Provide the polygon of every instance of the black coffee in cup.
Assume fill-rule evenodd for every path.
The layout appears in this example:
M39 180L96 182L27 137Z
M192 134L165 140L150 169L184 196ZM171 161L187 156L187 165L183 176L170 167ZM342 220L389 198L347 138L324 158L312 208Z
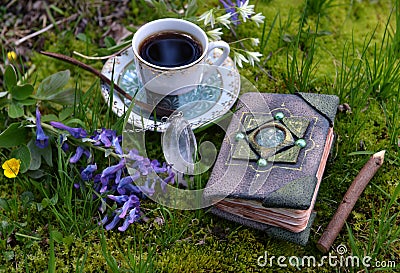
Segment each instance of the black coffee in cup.
M188 34L180 32L160 32L145 39L139 47L139 55L146 61L157 66L164 67L178 67L190 64L199 59L203 52L201 44L195 38Z

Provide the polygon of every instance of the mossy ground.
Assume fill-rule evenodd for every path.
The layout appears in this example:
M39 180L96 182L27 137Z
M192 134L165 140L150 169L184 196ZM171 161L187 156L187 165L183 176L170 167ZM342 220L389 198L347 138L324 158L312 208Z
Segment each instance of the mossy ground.
M353 113L338 113L335 123L335 129L338 136L333 154L327 166L315 208L318 214L313 225L309 243L304 247L269 238L262 233L215 217L206 210L192 211L165 210L147 200L143 206L150 220L146 223L137 223L124 233L116 231L104 232L106 248L102 248L102 230L96 227L80 235L74 233L64 234L54 243L57 272L103 272L111 270L106 258L112 256L122 272L129 271L190 272L250 272L269 271L280 272L299 271L295 267L281 268L276 265L263 268L257 265L257 259L267 251L269 255L290 257L312 255L319 259L322 255L315 246L351 182L368 159L370 153L385 149L387 153L385 163L361 196L347 222L355 237L357 246L367 255L373 252L374 242L370 250L366 247L378 232L375 227L370 231L373 220L385 221L384 208L399 181L400 154L398 146L389 140L390 130L382 105L386 101L375 94L361 103L350 104ZM310 78L310 89L305 91L339 95L342 103L350 103L352 96L360 97L365 90L352 90L349 95L337 94L336 87L344 49L351 44L357 54L350 57L357 59L367 37L372 36L371 45L376 44L380 47L386 25L394 5L393 1L341 1L331 1L329 7L325 7L321 16L310 13L302 30L315 31L318 21L318 30L326 33L315 39L314 69ZM282 34L295 39L305 4L303 1L257 1L257 11L266 15L266 32L272 25L273 19L278 16L263 54L268 60L262 59L261 64L271 77L260 72L259 68L246 67L240 70L241 75L251 81L260 92L290 93L287 85L288 67L293 57L288 49L291 45L282 39ZM33 208L28 208L18 213L18 222L22 224L22 230L28 229L40 239L14 235L13 244L6 244L5 248L0 248L2 252L0 271L9 272L42 272L47 270L49 261L49 228L58 229L57 222L49 212L49 223L34 222L35 217L44 218ZM89 44L74 38L73 32L46 33L46 50L69 54L74 50L90 55L96 50L97 33L94 27L88 35L93 40ZM35 53L30 61L38 67L35 73L38 82L46 76L59 70L70 69L82 90L86 90L95 82L99 88L96 78L80 69ZM376 254L377 260L394 260L400 265L400 244L398 239L390 241L382 241L383 246ZM142 14L139 2L132 1L132 12L125 23L139 25L156 15ZM158 157L161 153L159 146L160 136L150 133L148 147L150 157ZM10 197L13 193L13 182L0 177L0 197ZM351 241L348 233L344 227L333 247L343 243L350 250ZM239 36L261 37L262 28L240 29ZM317 272L348 271L357 271L362 268L347 269L323 266ZM205 139L215 137L212 127L201 133ZM395 21L393 13L389 26L389 31L393 36L395 29ZM395 202L388 215L395 215L399 210L399 203ZM101 60L89 63L100 70L102 65ZM373 57L373 45L368 50L367 58ZM304 47L310 46L312 39L304 40ZM154 220L158 217L164 220L160 226ZM317 268L301 268L305 271L314 272ZM308 50L303 50L297 57L305 56ZM398 214L393 224L400 224ZM395 127L400 125L397 117ZM206 8L200 4L201 10ZM25 213L30 210L29 216Z

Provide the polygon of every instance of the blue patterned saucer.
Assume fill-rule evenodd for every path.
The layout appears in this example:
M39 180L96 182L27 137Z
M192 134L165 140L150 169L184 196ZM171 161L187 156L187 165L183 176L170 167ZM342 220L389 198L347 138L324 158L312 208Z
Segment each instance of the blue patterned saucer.
M216 69L216 73L214 73L191 91L181 95L173 95L167 96L157 105L164 108L171 109L176 109L181 112L191 125L193 129L201 127L217 119L229 111L235 102L240 92L240 76L231 58L227 58L221 66ZM149 97L138 78L135 67L133 50L129 48L117 56L108 59L101 72L116 83L137 101L141 102L148 103ZM166 124L160 120L154 120L152 116L142 115L143 111L138 104L134 104L129 118L129 122L137 127L148 130L164 131ZM129 108L131 102L114 91L114 96L110 96L110 86L104 83L101 86L102 95L109 104L112 97L112 111L121 117ZM208 61L216 60L222 52L216 48L208 57Z

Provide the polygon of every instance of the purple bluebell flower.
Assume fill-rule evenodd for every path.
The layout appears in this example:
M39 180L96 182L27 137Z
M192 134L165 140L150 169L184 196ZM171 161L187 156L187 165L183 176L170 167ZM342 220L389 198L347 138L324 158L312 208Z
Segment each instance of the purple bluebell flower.
M153 171L153 168L152 168L150 159L139 156L136 156L135 153L131 153L130 151L128 159L132 159L135 161L129 165L130 168L135 169L140 172L143 176L146 176ZM131 156L132 154L132 158Z
M129 197L126 195L114 196L116 195L107 195L108 198L118 203L126 203L124 202L128 201Z
M115 184L119 184L120 180L121 180L122 172L124 170L120 169L116 172L115 177Z
M142 190L138 186L131 184L127 184L122 187L118 187L117 190L117 192L120 194L134 194L142 198L144 197Z
M109 224L105 226L106 230L110 230L114 228L118 224L121 219L120 217L119 219L119 214L121 213L121 209L117 209L115 215L113 219Z
M89 151L80 146L78 146L74 155L70 158L69 162L72 163L77 163L84 154L88 159L91 156Z
M125 218L126 215L129 209L133 207L138 207L140 203L139 200L139 198L135 195L131 195L127 201L123 204L121 214L118 216L121 218Z
M166 171L168 175L163 181L166 183L173 184L174 184L174 181L175 173L171 166L168 166Z
M109 178L110 180L110 175L112 175L116 173L119 170L125 167L125 159L121 159L121 160L118 164L108 167L105 169L103 171L101 175L100 180L103 186L100 192L103 193L107 189Z
M36 146L42 149L48 146L49 142L49 138L44 132L41 125L41 114L38 106L36 109L36 143L35 141Z
M119 182L117 187L117 191L121 194L122 194L128 190L129 185L130 185L140 177L140 173L136 171L134 175L127 176L122 178Z
M152 196L155 192L155 183L156 185L155 181L153 182L151 186L149 186L150 180L148 179L143 186L138 186L141 191L145 194L149 196Z
M232 22L236 27L239 23L240 25L240 22L238 14L236 11L235 7L236 5L230 0L225 0L227 1L221 0L220 1L225 9L226 13L230 13L231 15L230 19L231 19ZM241 1L237 1L237 5L239 6L239 5Z
M131 160L138 161L143 161L144 157L139 155L139 154L138 150L134 149L133 149L129 151L128 156Z
M123 224L119 227L118 226L118 230L122 232L126 231L130 224L134 223L135 222L140 219L140 215L138 207L134 207L136 208L131 209Z
M100 140L104 145L107 148L112 146L112 139L116 137L116 132L114 130L106 129L102 129L102 130L99 136Z
M82 180L87 181L91 180L95 171L97 170L97 164L95 163L96 164L89 165L81 172L81 176Z
M165 163L163 163L162 167L161 165L158 161L154 159L153 161L152 159L150 166L151 164L152 169L157 173L163 173L167 171L167 167Z
M107 215L105 215L105 216L99 223L99 225L104 225L108 222L108 218L109 219Z
M116 133L116 131L114 130L102 128L101 130L97 130L91 138L96 141L96 142L93 144L97 146L102 145L107 148L111 147L112 146L112 142L114 138L117 138Z
M52 126L55 128L68 131L74 138L82 138L87 137L87 132L82 128L74 128L67 126L60 122L51 121L50 124Z
M120 155L124 154L123 153L123 152L122 148L120 144L121 141L121 137L114 137L112 140L112 145L114 148L116 153Z

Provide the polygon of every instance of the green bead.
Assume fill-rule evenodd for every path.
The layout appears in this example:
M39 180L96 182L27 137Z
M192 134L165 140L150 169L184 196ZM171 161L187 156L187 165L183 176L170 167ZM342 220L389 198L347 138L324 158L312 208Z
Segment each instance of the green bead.
M263 158L260 158L257 162L258 166L263 167L267 166L267 160Z
M301 148L307 147L306 146L307 144L305 140L303 139L299 139L294 143Z
M235 137L236 142L237 141L245 139L245 135L242 133L237 133Z
M283 113L281 112L277 112L274 117L276 121L277 120L281 120L285 117Z

